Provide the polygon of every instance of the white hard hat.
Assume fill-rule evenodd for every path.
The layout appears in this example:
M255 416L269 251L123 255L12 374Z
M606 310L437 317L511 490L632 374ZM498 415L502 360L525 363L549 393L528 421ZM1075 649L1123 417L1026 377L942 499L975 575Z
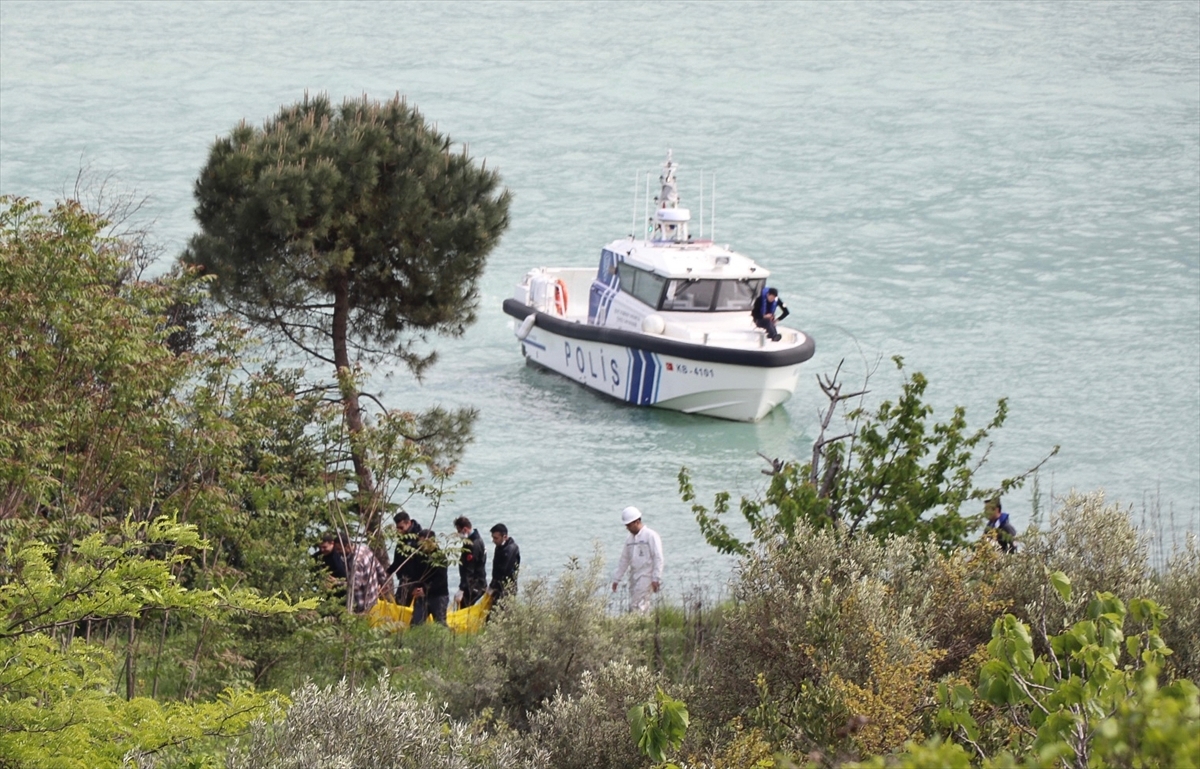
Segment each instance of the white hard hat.
M631 506L622 509L621 516L622 524L627 525L641 518L642 514L638 508Z

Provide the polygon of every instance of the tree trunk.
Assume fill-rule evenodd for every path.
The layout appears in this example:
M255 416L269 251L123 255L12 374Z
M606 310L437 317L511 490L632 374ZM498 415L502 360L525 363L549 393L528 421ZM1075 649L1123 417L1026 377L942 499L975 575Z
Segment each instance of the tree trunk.
M342 275L334 289L334 306L331 330L334 352L334 358L343 405L352 461L358 484L357 500L360 519L368 537L368 543L380 562L386 565L388 560L385 544L381 535L382 519L372 472L367 462L367 452L361 440L364 428L361 409L356 385L352 380L352 372L347 343L349 310L348 279Z
M130 616L126 655L125 673L126 681L126 697L127 701L133 699L135 690L136 676L135 641L135 636L136 618Z

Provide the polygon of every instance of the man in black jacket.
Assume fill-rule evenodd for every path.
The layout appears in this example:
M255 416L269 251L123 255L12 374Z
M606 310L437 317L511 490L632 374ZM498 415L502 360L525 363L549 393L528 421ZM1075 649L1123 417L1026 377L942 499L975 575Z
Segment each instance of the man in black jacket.
M487 560L486 549L479 533L473 529L471 521L466 516L460 516L454 520L454 526L459 536L463 538L459 569L460 583L455 601L465 608L472 605L485 593L487 586L486 564Z
M780 341L781 337L776 328L776 324L780 322L790 314L783 302L779 299L777 288L770 287L765 289L755 301L752 307L752 317L756 326L765 330L767 337L774 341Z
M394 517L397 533L397 540L392 563L388 570L389 576L395 576L397 580L396 602L401 605L407 605L411 602L413 588L418 584L423 573L423 568L414 556L417 551L417 547L422 529L420 523L412 519L407 512L401 510Z
M434 621L445 626L449 598L446 554L438 546L437 540L432 530L424 530L420 533L417 551L412 561L418 565L421 575L412 592L414 598L411 625L415 626L424 624L430 614Z
M509 537L507 527L501 523L493 526L490 531L495 548L493 557L492 580L487 592L492 595L494 601L498 602L506 594L517 594L517 581L520 562L520 552L515 540Z
M344 598L346 590L347 571L343 555L334 547L338 536L332 531L326 531L322 536L317 547L317 552L313 554L314 561L323 576L322 582L337 597Z
M988 520L985 532L995 529L995 540L1003 553L1013 553L1017 551L1016 539L1017 535L1015 528L1010 522L1008 513L1002 512L1001 497L997 496L985 503L985 510Z

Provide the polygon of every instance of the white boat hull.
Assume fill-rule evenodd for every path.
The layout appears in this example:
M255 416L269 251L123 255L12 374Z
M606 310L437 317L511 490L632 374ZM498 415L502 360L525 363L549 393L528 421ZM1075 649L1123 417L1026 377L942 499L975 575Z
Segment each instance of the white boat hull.
M625 402L738 421L756 422L791 396L797 385L801 366L797 354L773 355L781 365L762 365L762 361L770 362L771 353L759 353L758 362L750 365L713 359L722 357L722 351L694 344L675 343L664 344L652 337L629 332L605 333L588 326L559 320L510 300L504 309L517 320L518 332L523 331L522 352L528 363L553 371L596 391ZM536 316L536 322L526 322L531 314Z

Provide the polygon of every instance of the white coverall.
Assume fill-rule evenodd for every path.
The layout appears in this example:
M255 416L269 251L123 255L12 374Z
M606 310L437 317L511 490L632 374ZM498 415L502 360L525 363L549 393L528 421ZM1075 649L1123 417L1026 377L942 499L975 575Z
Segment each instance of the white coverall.
M619 583L626 571L630 571L630 605L633 610L641 612L649 611L651 605L652 583L661 583L664 565L664 560L661 539L655 531L643 525L637 534L629 534L612 579L613 583Z

